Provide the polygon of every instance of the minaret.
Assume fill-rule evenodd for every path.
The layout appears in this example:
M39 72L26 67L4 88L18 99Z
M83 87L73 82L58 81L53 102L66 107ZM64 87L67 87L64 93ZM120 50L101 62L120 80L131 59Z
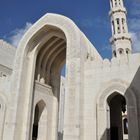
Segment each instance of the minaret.
M124 6L123 1L124 0L110 0L110 6L111 8L109 13L111 21L112 31L112 36L110 40L110 42L112 46L112 57L116 57L119 58L123 56L128 56L126 55L131 54L132 48L131 50L131 45L132 43L130 33L129 35L128 30L126 16L127 12Z

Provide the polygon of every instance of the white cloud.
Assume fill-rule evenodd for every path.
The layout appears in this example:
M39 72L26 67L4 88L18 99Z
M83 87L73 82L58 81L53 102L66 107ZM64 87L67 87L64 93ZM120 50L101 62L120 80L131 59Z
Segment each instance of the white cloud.
M133 18L129 19L129 24L130 30L136 31L140 31L140 19L138 18Z
M16 47L17 47L19 42L25 33L32 25L32 23L27 22L25 26L26 27L24 27L20 29L16 29L13 31L12 32L12 36L9 37L10 44L11 44Z
M132 40L132 44L133 52L140 52L140 17L139 19L140 15L140 1L138 0L132 0L130 11L131 18L128 19L129 27Z
M132 47L134 52L140 52L140 19L134 18L133 18L129 20L130 34L131 34L132 42Z
M132 42L132 47L134 52L140 52L140 33L131 32Z

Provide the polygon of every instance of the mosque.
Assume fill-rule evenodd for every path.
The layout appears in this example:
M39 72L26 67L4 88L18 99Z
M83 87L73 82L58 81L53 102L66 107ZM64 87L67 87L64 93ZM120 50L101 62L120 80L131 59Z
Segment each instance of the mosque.
M131 36L128 31L126 15L127 13L122 0L110 0L110 10L109 14L111 22L112 32L112 36L110 39L112 50L112 60L103 59L96 49L79 29L72 20L61 15L53 14L46 14L33 25L25 34L22 38L17 48L16 48L2 40L0 40L0 140L140 140L140 53L133 53ZM65 78L61 76L60 71L65 64L66 66L66 71Z

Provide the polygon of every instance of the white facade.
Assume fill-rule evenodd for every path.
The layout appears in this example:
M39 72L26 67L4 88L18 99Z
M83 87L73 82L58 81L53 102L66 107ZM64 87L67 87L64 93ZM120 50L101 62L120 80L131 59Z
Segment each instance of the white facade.
M131 47L131 39L128 32L126 18L126 11L121 0L112 0L110 14L112 26L112 37L111 41L112 45L112 51L113 55L111 60L103 59L86 37L72 21L66 17L55 14L47 14L37 21L26 33L21 40L17 49L0 39L0 140L128 140L140 140L140 57L140 53L133 54ZM128 134L124 134L123 117L123 113L124 111L128 120ZM65 63L66 65L66 78L60 78L60 70ZM120 29L116 23L116 18L124 19L119 25ZM114 134L115 138L111 138ZM121 49L123 52L119 53ZM118 34L118 28L120 31Z

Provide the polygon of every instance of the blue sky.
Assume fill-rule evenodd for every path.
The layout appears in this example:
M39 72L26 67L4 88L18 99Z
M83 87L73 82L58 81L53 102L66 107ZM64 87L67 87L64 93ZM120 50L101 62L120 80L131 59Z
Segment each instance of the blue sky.
M109 38L111 37L111 33L110 22L108 15L109 9L109 0L26 0L22 1L18 0L12 0L12 2L9 0L1 0L0 9L0 38L5 40L14 45L17 46L18 42L21 38L24 32L35 22L45 14L48 13L56 13L64 15L72 19L83 32L96 48L102 56L104 58L111 58L111 48L109 42ZM128 22L129 30L132 36L133 40L133 44L134 52L139 52L140 50L140 0L124 0L126 8L127 8L128 12L127 19L128 17Z

